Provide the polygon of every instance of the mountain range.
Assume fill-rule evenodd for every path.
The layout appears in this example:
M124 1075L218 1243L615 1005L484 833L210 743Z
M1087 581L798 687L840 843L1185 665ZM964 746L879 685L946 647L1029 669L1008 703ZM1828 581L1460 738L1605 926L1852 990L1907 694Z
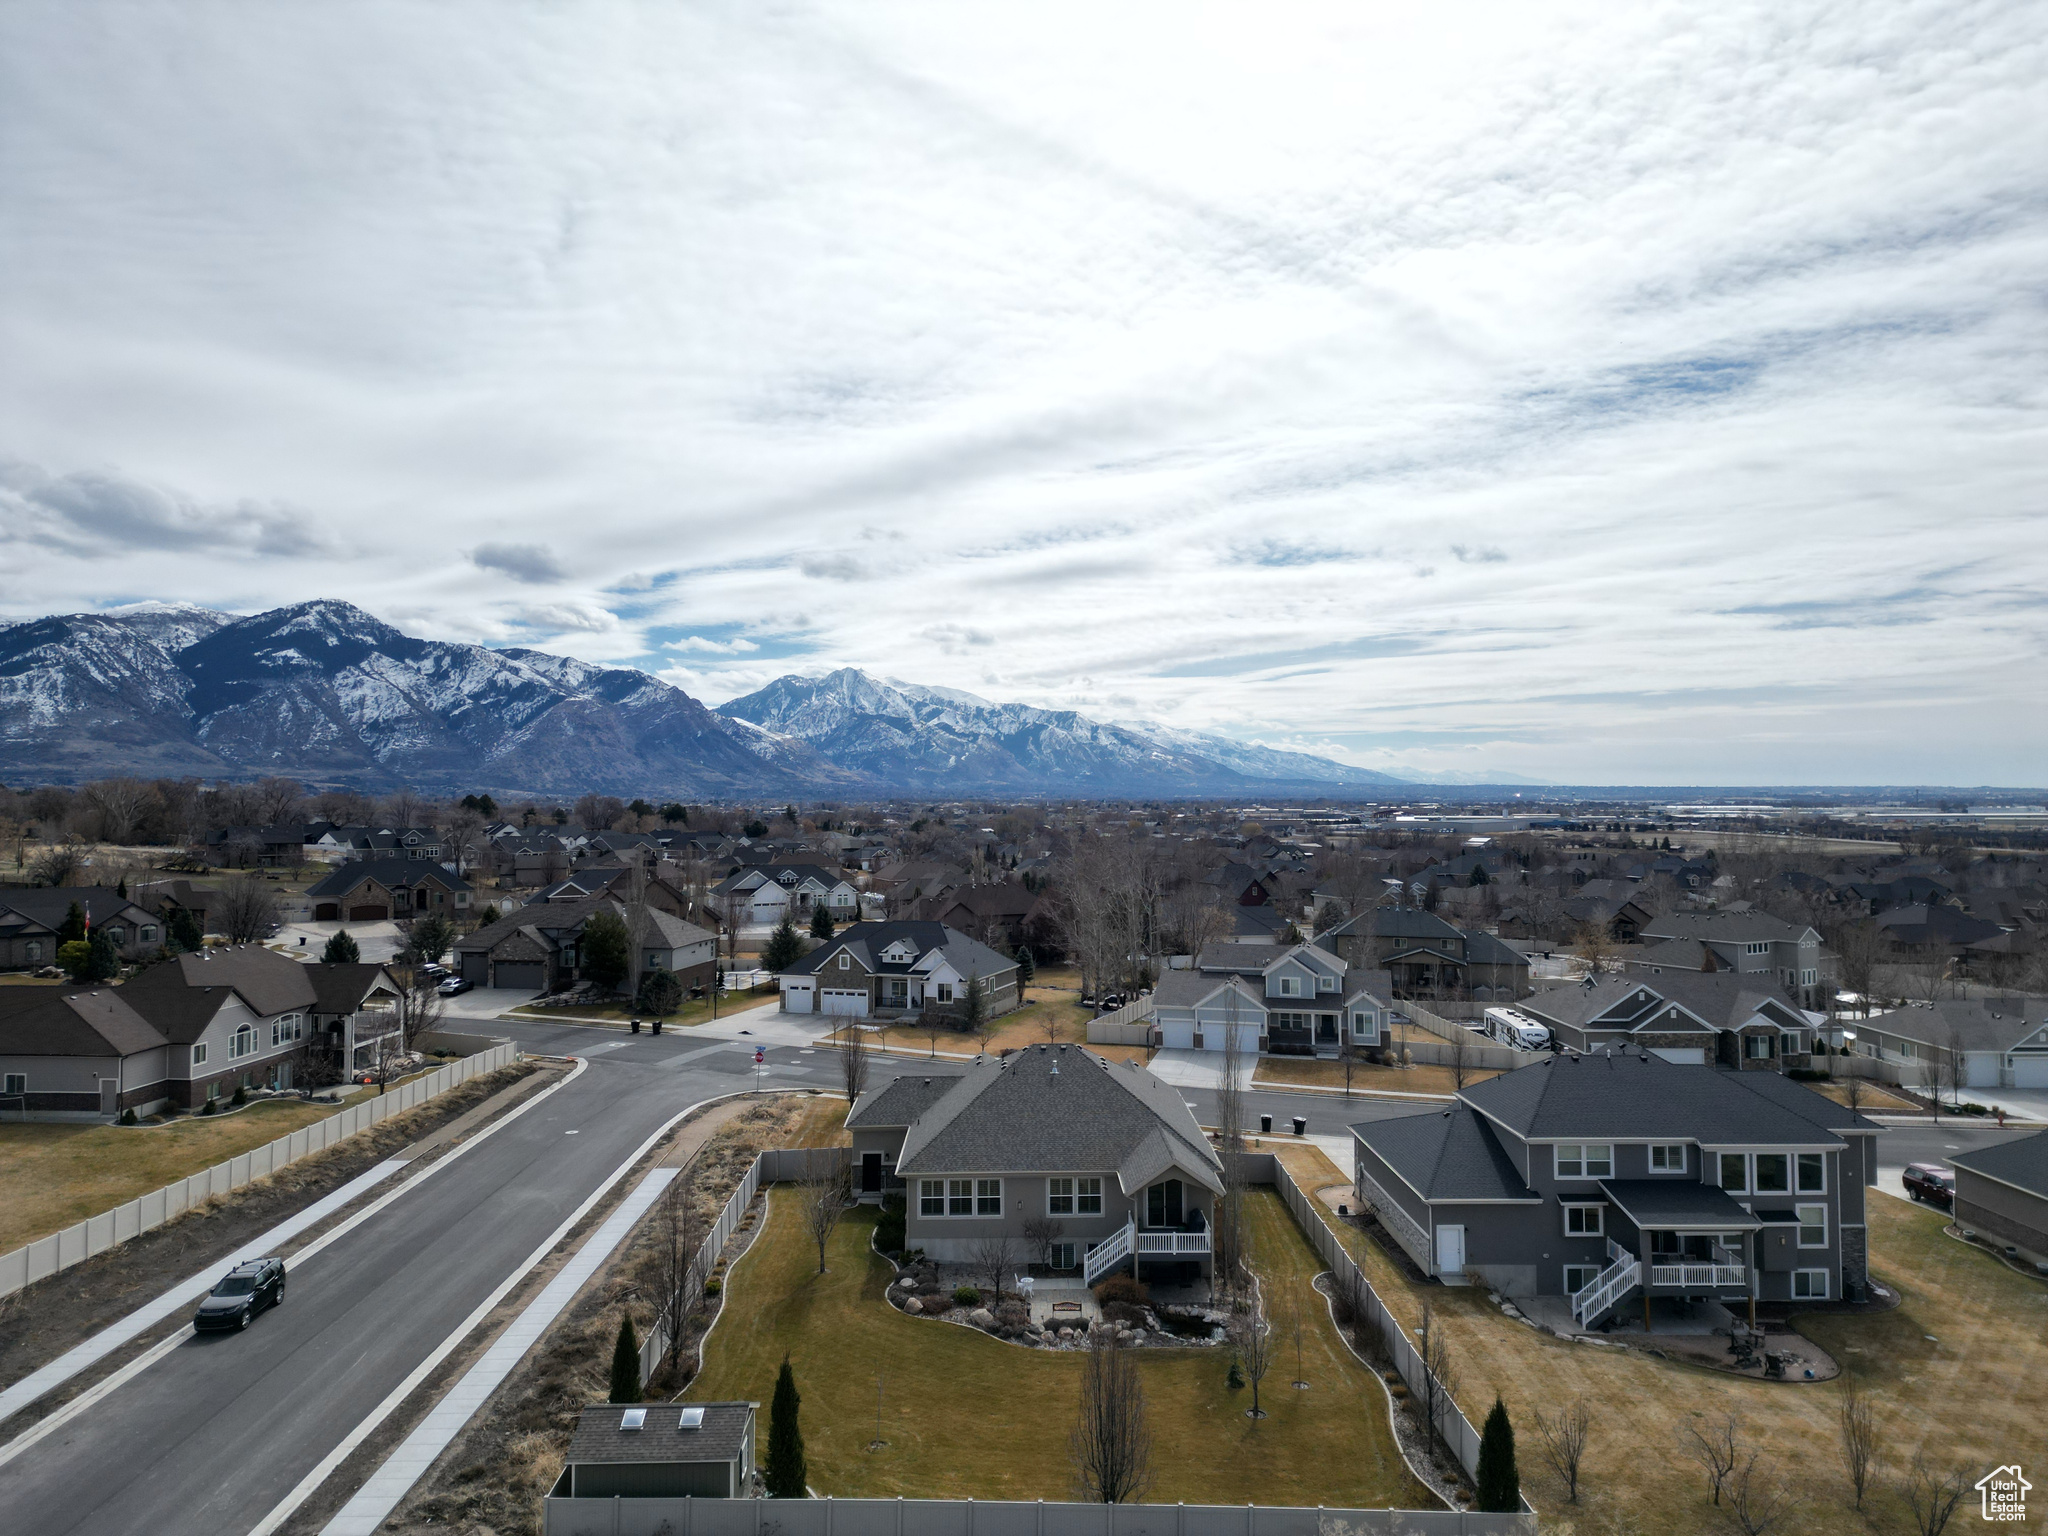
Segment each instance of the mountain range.
M151 605L109 613L54 616L0 630L0 773L13 781L72 782L116 775L234 777L281 773L316 784L569 795L590 792L710 799L779 795L1003 792L1115 797L1330 791L1400 785L1404 780L1320 758L1152 724L1115 724L842 670L817 677L786 676L715 711L654 675L539 652L416 639L345 602L318 599L245 617L191 606Z

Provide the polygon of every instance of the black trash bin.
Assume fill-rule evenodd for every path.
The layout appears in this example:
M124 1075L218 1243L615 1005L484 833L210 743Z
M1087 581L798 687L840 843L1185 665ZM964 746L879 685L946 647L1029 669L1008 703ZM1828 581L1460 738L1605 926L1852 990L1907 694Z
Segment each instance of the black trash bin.
M662 1021L658 1018L651 1021L651 1033L658 1036L662 1033Z
M1294 1116L1292 1122L1294 1136L1301 1136L1305 1134L1308 1121L1306 1117L1300 1116Z
M1261 1114L1260 1119L1260 1130L1262 1134L1270 1134L1272 1130L1273 1118L1270 1114Z
M630 1032L638 1035L641 1031L641 1021L637 1018L630 1020Z

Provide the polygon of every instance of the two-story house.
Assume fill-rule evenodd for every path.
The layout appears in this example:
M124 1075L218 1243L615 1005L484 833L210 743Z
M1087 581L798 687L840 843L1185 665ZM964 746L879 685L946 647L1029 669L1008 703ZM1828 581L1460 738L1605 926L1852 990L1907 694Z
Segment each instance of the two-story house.
M1815 1026L1768 973L1633 968L1539 991L1519 1001L1518 1008L1546 1025L1562 1048L1585 1052L1609 1048L1642 1048L1676 1063L1715 1064L1735 1069L1780 1071L1808 1067Z
M469 914L473 892L469 882L438 864L401 855L342 864L307 890L314 921L403 921L435 914L453 920Z
M403 1046L397 1005L401 987L384 965L370 962L322 963L304 966L316 993L310 1011L313 1038L344 1078L374 1067L387 1050Z
M980 984L986 1015L992 1018L1021 1004L1017 961L947 926L926 920L855 923L778 976L784 1012L854 1017L917 1014L929 1003L955 1014L963 1007L970 977Z
M457 973L477 987L557 992L583 979L582 939L586 924L601 910L620 916L627 928L632 962L624 990L635 991L647 970L672 971L688 996L710 985L716 961L716 934L646 902L632 903L609 891L600 895L571 900L531 903L457 940L453 948Z
M1820 984L1820 935L1810 926L1790 923L1760 910L1741 911L1672 912L1643 925L1640 938L1647 945L1670 940L1694 940L1712 952L1722 965L1739 974L1767 973L1795 996L1809 996Z
M1193 969L1166 972L1153 991L1154 1028L1163 1048L1222 1051L1232 1030L1242 1053L1336 1056L1347 1041L1357 1048L1379 1048L1389 1037L1392 989L1386 972L1354 969L1335 954L1316 945L1212 944L1203 950Z
M1643 1049L1557 1056L1460 1091L1448 1109L1354 1126L1355 1188L1361 1202L1425 1272L1454 1284L1477 1279L1511 1296L1571 1298L1574 1324L1592 1328L1623 1306L1702 1299L1745 1308L1754 1301L1819 1301L1858 1296L1867 1281L1865 1188L1876 1181L1875 1123L1780 1075L1674 1063Z
M906 1245L945 1263L973 1261L991 1239L1011 1242L1018 1268L1037 1260L1043 1242L1053 1269L1080 1269L1089 1284L1129 1264L1143 1281L1184 1282L1210 1276L1214 1202L1223 1192L1222 1164L1179 1091L1133 1062L1112 1064L1078 1047L1041 1045L963 1065L938 1064L862 1094L846 1120L853 1137L857 1189L864 1200L901 1187L906 1199Z
M1467 996L1474 999L1510 1001L1525 995L1530 985L1527 957L1492 935L1459 928L1432 913L1409 907L1374 907L1319 936L1318 943L1342 956L1349 964L1388 971L1397 997L1420 998Z
M740 922L758 924L777 924L787 911L800 925L808 922L814 907L823 906L836 921L850 921L858 917L859 891L842 876L811 863L778 863L746 866L715 885L711 896L727 910L738 913Z

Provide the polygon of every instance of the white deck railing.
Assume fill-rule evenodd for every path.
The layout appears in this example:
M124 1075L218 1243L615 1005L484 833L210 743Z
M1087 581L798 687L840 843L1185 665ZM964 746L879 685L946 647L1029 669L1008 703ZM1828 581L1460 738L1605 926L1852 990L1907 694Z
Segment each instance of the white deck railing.
M1698 1286L1712 1288L1741 1288L1747 1285L1747 1272L1742 1266L1705 1263L1655 1264L1650 1269L1650 1284L1661 1286Z
M1637 1260L1609 1240L1610 1252L1621 1255L1573 1297L1573 1317L1581 1326L1585 1326L1618 1301L1641 1281L1642 1267Z
M1141 1254L1189 1255L1206 1254L1211 1251L1210 1232L1152 1231L1141 1231L1136 1234L1137 1252Z
M1100 1243L1085 1255L1083 1269L1085 1282L1091 1286L1125 1259L1132 1255L1135 1228L1128 1220L1126 1225L1110 1238Z

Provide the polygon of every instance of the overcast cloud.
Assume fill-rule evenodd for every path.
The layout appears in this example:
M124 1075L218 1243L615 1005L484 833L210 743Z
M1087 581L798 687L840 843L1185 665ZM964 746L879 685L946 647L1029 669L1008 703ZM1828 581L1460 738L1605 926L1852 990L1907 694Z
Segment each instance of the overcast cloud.
M162 597L248 610L319 595L350 599L407 630L647 666L715 703L785 672L843 665L979 693L1322 750L1365 766L1502 767L1574 782L2040 782L2048 731L2043 272L2048 270L2048 52L2033 4L1414 7L410 4L264 7L189 0L121 8L15 0L0 16L0 603L13 618Z

